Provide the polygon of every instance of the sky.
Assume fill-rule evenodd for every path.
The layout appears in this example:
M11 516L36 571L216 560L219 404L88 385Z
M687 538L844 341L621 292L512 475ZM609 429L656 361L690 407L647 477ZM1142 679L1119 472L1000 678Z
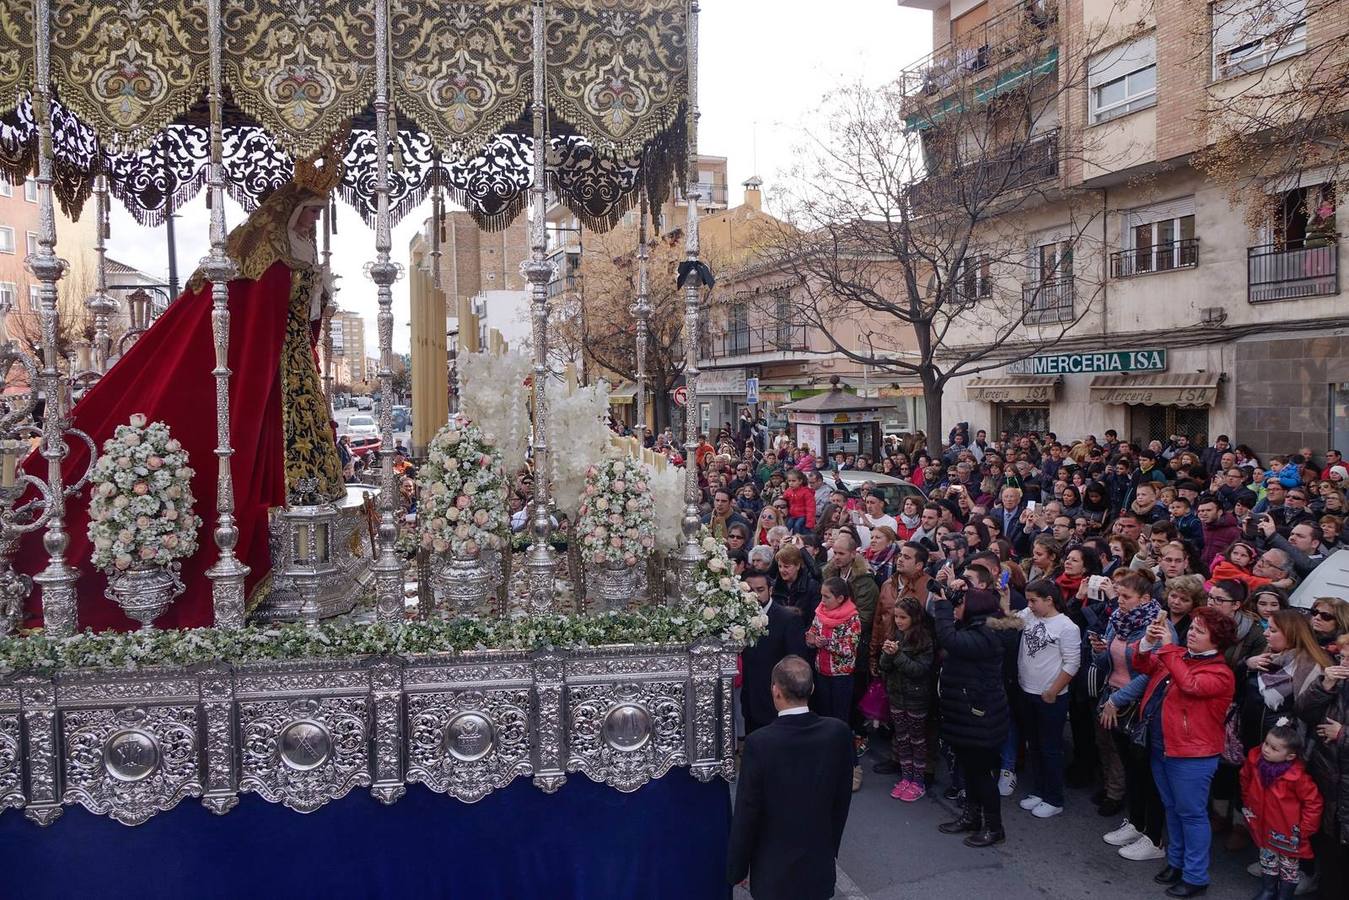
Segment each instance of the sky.
M736 205L742 196L739 185L754 174L764 179L765 196L771 212L774 183L790 168L793 151L824 94L834 86L858 80L880 84L931 49L930 13L898 7L896 0L835 0L827 5L805 0L701 0L699 61L700 152L727 157L731 204ZM333 269L339 280L338 304L365 316L367 353L373 355L377 339L375 285L364 276L362 266L374 258L373 235L347 206L338 210L339 233L333 243ZM114 200L109 256L163 279L167 273L167 256L163 229L141 228ZM205 191L178 213L176 233L179 279L185 282L209 248ZM393 285L395 351L407 352L410 341L407 277ZM429 202L409 215L392 231L392 259L407 264L408 245L429 210ZM233 227L245 218L242 209L227 199L227 227Z

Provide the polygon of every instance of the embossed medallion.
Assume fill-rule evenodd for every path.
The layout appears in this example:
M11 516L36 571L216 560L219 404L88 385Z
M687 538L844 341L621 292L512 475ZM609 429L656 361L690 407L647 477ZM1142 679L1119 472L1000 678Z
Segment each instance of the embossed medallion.
M461 762L474 762L487 756L493 750L495 743L495 731L489 719L481 713L474 711L466 711L455 716L446 726L444 742L446 753Z
M279 755L285 765L295 771L307 771L317 768L327 761L332 751L331 736L325 726L312 720L298 720L285 727L280 735L279 746Z
M605 717L602 729L602 737L605 743L617 750L627 752L639 750L647 744L651 737L651 717L646 709L636 704L626 703L613 707Z
M103 765L112 778L125 783L134 783L149 777L158 766L160 758L159 746L154 736L141 729L131 728L119 730L108 737L103 749Z

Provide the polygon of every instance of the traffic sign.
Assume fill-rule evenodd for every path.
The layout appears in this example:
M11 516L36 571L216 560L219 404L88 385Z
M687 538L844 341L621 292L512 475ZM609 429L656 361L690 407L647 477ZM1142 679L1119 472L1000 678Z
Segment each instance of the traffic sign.
M673 399L676 405L680 407L685 407L688 401L687 390L686 386L678 386L673 393Z
M749 404L757 404L759 401L759 379L755 377L746 378L746 402Z

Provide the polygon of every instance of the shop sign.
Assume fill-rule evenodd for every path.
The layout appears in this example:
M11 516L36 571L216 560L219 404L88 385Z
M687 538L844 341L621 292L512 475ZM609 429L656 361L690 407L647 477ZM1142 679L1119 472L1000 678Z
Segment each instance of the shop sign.
M1005 370L1010 374L1032 375L1095 374L1126 372L1156 372L1165 371L1167 367L1167 351L1163 349L1145 349L1083 353L1070 353L1041 355L1009 364Z
M881 421L880 409L863 411L826 413L798 412L789 412L790 422L801 424L832 425L861 424Z
M759 403L759 380L756 376L752 378L746 378L746 404L755 404Z
M1053 399L1054 387L1050 386L1026 386L1011 388L983 387L977 388L977 396L980 401L997 403L1002 402L1037 403L1047 403Z
M701 371L697 377L696 389L699 394L708 395L730 395L743 396L747 393L746 372L744 368L712 369Z

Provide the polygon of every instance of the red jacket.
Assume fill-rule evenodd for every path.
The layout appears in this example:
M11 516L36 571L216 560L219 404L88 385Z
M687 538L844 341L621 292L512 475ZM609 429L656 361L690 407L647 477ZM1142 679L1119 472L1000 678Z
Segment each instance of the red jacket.
M787 500L789 508L787 515L806 519L806 528L813 530L815 526L815 491L804 485L794 488L788 488L783 493L783 497Z
M1234 696L1236 679L1221 653L1206 657L1189 658L1182 646L1168 644L1156 650L1139 650L1134 657L1134 668L1151 677L1141 704L1144 710L1163 680L1169 677L1171 682L1162 704L1162 724L1166 757L1199 758L1219 755L1223 747L1225 718Z
M1266 787L1258 776L1258 765L1261 759L1261 747L1257 746L1250 751L1240 773L1243 805L1252 838L1257 847L1273 851L1284 856L1307 859L1313 856L1310 840L1319 828L1323 807L1323 799L1301 760L1295 760L1287 771Z

